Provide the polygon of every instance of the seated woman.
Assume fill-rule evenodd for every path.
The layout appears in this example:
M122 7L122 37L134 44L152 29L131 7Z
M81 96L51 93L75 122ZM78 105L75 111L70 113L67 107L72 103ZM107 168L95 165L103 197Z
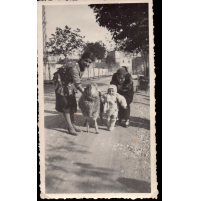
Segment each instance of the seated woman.
M121 124L122 119L125 119L125 127L127 127L129 126L130 110L130 104L133 100L134 91L133 84L133 80L130 73L128 73L127 67L123 66L122 67L118 69L118 70L114 75L113 73L112 79L110 83L111 84L115 85L117 88L117 92L125 98L127 103L127 109L125 109L119 104L118 103L119 108L118 115L118 122L120 126Z
M63 114L68 125L68 130L70 134L77 135L77 133L75 133L81 131L75 126L74 121L74 115L77 111L77 104L75 95L76 89L80 91L82 93L84 92L84 88L82 87L80 78L82 77L84 73L86 68L88 68L93 61L93 57L92 53L88 52L84 52L84 53L78 63L74 61L72 61L65 65L59 68L57 72L54 73L54 77L53 79L56 86L55 88L56 100L56 107L55 109L59 112L63 113Z

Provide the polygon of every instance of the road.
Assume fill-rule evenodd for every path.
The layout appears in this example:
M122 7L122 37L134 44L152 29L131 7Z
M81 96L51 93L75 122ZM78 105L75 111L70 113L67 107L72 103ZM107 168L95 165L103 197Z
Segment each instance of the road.
M45 154L46 166L45 171L46 193L149 193L151 189L150 181L151 177L150 166L150 130L149 95L144 92L139 92L135 94L133 102L131 105L131 111L130 124L129 128L118 127L112 132L106 130L106 126L101 126L100 118L98 120L99 130L99 134L95 134L94 122L90 121L90 133L86 133L86 128L82 126L85 120L79 109L76 116L76 121L77 125L81 125L82 132L75 136L70 135L67 131L67 126L62 114L60 114L54 109L55 105L54 86L47 84L44 88L45 114ZM93 80L98 84L100 91L105 92L110 82L111 76ZM88 81L84 80L84 87Z

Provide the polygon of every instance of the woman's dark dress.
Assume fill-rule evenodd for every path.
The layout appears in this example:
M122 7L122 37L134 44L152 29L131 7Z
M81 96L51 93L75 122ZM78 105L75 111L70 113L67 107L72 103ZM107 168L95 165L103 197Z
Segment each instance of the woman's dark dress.
M133 100L134 91L133 90L133 81L131 75L128 73L125 77L125 82L122 84L119 83L117 79L117 73L114 73L112 77L112 82L111 80L110 84L113 84L117 86L117 92L125 98L127 103L127 109L125 109L119 104L118 103L119 108L118 117L119 119L123 119L123 118L127 120L130 116L130 104Z
M84 72L81 72L80 69L79 64L76 62L73 61L59 68L57 72L54 73L54 75L53 79L56 86L55 89L56 101L56 105L55 109L59 112L65 113L66 111L67 113L69 108L71 110L69 111L73 113L77 112L77 104L75 95L76 89L80 84L81 86L81 81L80 79L83 75Z

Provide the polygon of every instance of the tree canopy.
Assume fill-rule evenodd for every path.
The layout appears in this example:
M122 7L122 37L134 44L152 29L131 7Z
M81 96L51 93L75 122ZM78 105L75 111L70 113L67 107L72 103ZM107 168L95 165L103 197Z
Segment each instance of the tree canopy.
M104 58L105 58L106 50L106 48L104 44L100 41L93 43L86 43L85 47L84 45L84 50L87 51L92 52L95 58L95 59L100 60Z
M96 20L100 26L107 28L112 34L112 38L116 43L116 50L120 50L125 52L134 53L140 53L142 57L145 70L145 75L148 76L147 72L149 61L149 39L148 16L148 3L135 3L127 4L95 4L89 5L93 10L95 14Z
M115 58L111 55L107 55L106 59L106 63L109 67L111 64L115 64L116 63Z
M146 52L148 48L148 37L149 39L148 30L148 3L135 3L133 4L95 4L89 5L93 10L96 15L96 22L98 22L100 26L105 27L112 33L113 40L117 43L118 49L122 50L126 52L136 52L134 51L140 52L144 49Z
M56 28L55 34L51 34L52 36L52 38L50 38L50 41L46 43L47 48L51 49L49 53L55 55L64 55L66 59L67 55L69 55L73 54L77 49L82 48L83 48L84 44L83 39L84 37L80 35L80 29L77 29L73 31L67 26L66 25L64 29L58 28Z

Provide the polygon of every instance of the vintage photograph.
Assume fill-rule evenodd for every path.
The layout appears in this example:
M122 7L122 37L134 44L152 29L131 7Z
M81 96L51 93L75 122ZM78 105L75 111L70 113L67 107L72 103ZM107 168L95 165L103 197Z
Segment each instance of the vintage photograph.
M54 1L48 2L42 1L38 2L38 76L39 108L39 137L40 159L40 186L42 198L84 198L88 197L109 198L119 197L128 198L157 198L156 159L155 124L155 102L154 91L155 81L154 62L153 21L152 1L134 1Z

